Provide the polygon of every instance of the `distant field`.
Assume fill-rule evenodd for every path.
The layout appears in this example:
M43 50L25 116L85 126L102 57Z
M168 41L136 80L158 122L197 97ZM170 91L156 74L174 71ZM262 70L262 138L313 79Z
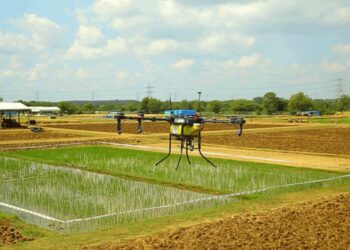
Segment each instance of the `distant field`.
M217 144L221 145L242 147L259 148L292 151L310 152L317 153L350 155L350 127L346 127L342 128L331 128L313 129L288 131L265 132L252 134L248 133L241 137L230 137L223 135L206 135L203 139L203 143Z

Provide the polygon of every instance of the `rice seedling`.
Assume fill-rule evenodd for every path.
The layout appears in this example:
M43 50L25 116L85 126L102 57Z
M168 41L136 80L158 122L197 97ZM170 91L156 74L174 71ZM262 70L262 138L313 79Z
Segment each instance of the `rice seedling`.
M275 186L292 183L298 183L313 180L329 178L339 175L339 173L311 169L287 167L283 166L267 164L243 162L230 160L214 159L219 167L214 168L207 164L201 159L197 157L193 157L193 161L191 165L182 164L179 170L175 169L177 158L176 156L172 157L160 166L153 165L164 154L126 149L120 149L104 146L91 146L89 147L81 147L15 152L11 155L24 157L56 165L64 165L82 168L91 171L104 173L117 176L126 176L170 185L181 186L185 188L193 189L216 194L225 194L259 189L271 186Z
M36 224L61 231L66 232L84 231L108 226L118 222L124 222L151 215L169 214L198 206L198 203L207 203L206 198L210 198L210 195L175 189L170 187L130 180L68 168L51 166L23 160L0 158L0 176L4 177L0 180L0 205L5 211L15 213ZM204 202L192 202L190 201L203 201Z

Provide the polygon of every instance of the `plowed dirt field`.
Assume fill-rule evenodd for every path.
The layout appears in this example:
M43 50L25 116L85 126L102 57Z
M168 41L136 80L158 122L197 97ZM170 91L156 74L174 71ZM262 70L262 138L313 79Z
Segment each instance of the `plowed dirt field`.
M290 151L295 151L319 153L333 154L350 155L350 128L329 128L292 131L260 132L262 133L247 133L240 137L236 137L223 135L209 135L203 136L203 142L206 143L230 146L271 149Z
M0 132L0 142L5 141L23 140L42 139L53 139L70 138L83 137L75 134L61 133L57 133L50 131L41 132L37 133L32 132L29 130L12 130L14 131L9 130L5 130Z
M96 124L90 123L86 123L84 124L58 124L46 125L46 127L60 128L69 129L81 130L92 131L105 132L109 132L116 133L116 124L112 123L100 123ZM143 125L144 131L147 133L169 133L169 124L166 122L144 122ZM232 125L218 124L206 124L204 131L227 130L232 130ZM245 129L258 128L283 127L289 126L291 125L275 124L249 124L249 123L244 126ZM123 124L123 133L130 133L137 134L137 122L133 123L127 123Z
M350 249L350 194L344 194L313 203L308 203L292 207L281 208L270 212L266 212L255 215L248 214L235 216L231 218L218 221L185 228L181 228L154 236L145 237L118 243L111 245L101 245L96 249Z

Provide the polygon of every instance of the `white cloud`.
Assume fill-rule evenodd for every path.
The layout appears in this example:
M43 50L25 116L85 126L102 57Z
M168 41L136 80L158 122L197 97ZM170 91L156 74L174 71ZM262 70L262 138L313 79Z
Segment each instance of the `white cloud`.
M339 7L332 10L333 11L328 11L328 12L323 19L325 21L332 24L343 24L350 23L350 7Z
M337 62L323 62L321 65L322 68L328 72L333 73L338 73L342 72L346 70L346 67L343 65Z
M177 69L185 69L190 67L193 66L194 62L194 60L192 59L182 59L178 61L171 65L172 68Z
M179 47L179 43L175 40L169 39L158 39L160 40L155 40L151 41L148 47L148 52L152 54L156 54L165 52L171 50L173 50Z
M118 37L117 38L108 40L105 50L107 55L109 54L113 54L123 52L126 48L126 43L127 45L126 39Z
M103 40L103 36L99 28L94 26L89 26L81 25L79 28L77 35L77 37L79 41L82 45L91 46L97 45L98 44Z
M0 51L2 50L9 51L18 52L18 50L23 51L27 51L29 52L37 48L30 38L21 34L10 33L6 33L0 32Z
M88 70L83 68L80 68L76 70L75 75L77 79L85 80L90 78L91 76L91 71Z
M29 80L32 81L36 81L40 78L43 78L45 75L47 71L47 65L43 64L36 64L33 69L29 72Z
M338 54L350 54L350 44L338 44L340 45L336 45L332 47L332 51Z
M255 55L248 56L244 56L240 58L237 64L238 67L253 67L257 65L261 60L261 56L258 54L253 54Z
M152 17L140 14L141 15L137 15L129 17L117 17L113 19L112 26L116 29L121 30L125 30L134 28L138 28L140 24L143 27L148 24L150 24L154 22L154 20Z
M119 71L116 73L116 75L117 79L121 80L126 79L129 75L127 71L123 70Z
M3 71L0 71L0 77L4 77L9 78L15 76L15 72L12 70L7 70Z
M35 14L25 14L21 20L15 21L19 26L28 31L31 32L31 36L35 43L38 48L44 48L50 46L55 46L60 42L62 33L62 29L58 24L53 21L49 19L44 17L40 17Z
M225 66L225 68L230 69L234 68L236 69L240 69L258 67L264 69L271 65L271 59L267 59L262 57L260 54L256 53L256 54L245 56L240 57L237 61L235 60L230 60L226 61Z
M126 40L123 38L118 37L113 39L108 40L105 44L99 47L95 47L87 46L81 43L79 40L75 40L71 46L67 51L66 56L69 59L95 59L114 56L116 54L124 52L126 49Z
M92 10L99 16L110 17L120 13L121 12L126 10L131 6L132 2L131 0L97 0L92 6Z

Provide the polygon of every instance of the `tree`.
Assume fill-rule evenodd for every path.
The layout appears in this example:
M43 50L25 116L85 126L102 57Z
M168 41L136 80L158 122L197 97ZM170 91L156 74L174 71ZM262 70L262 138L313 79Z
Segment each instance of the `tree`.
M153 98L145 97L141 102L141 109L146 113L160 113L162 106L162 102L159 100L155 98Z
M209 109L210 111L216 113L214 114L218 114L221 111L222 107L222 103L219 101L216 100L209 103Z
M290 112L298 112L305 111L312 108L312 99L306 95L302 92L298 92L290 97L290 99L288 103L288 108Z
M4 101L3 100L2 96L1 98L0 96L0 102Z
M231 110L234 112L252 112L257 110L257 106L259 106L253 101L242 99L237 99L239 100L232 101L231 104Z
M265 94L263 98L263 108L266 114L272 114L278 110L279 103L279 99L276 94L277 93L271 92L269 92Z
M94 104L90 103L86 103L85 105L84 103L83 110L89 113L94 114L96 110L96 106Z
M339 107L337 107L339 111L343 112L349 109L350 109L350 96L346 95L342 95L338 98L337 102L337 106Z
M61 110L62 113L71 114L76 113L77 111L77 109L72 103L68 102L60 102L58 105L58 106Z

